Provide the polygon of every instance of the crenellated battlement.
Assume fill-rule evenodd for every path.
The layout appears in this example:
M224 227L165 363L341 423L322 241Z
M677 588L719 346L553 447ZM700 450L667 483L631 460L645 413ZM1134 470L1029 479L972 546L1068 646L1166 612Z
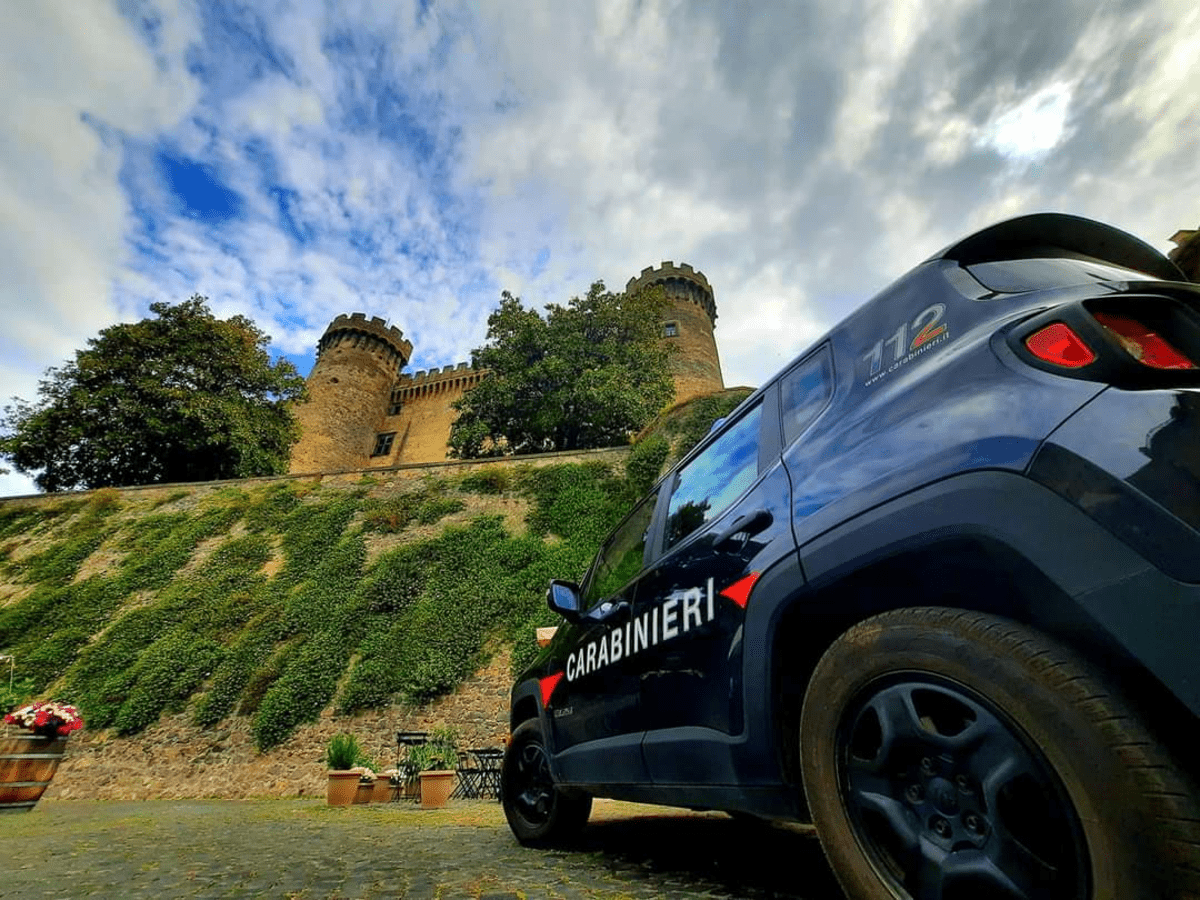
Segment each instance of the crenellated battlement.
M411 357L413 347L412 343L404 338L401 330L395 326L388 326L383 318L375 316L368 320L365 313L356 312L350 315L343 314L336 317L327 328L318 344L317 355L341 343L348 336L367 345L378 344L391 350L402 360L397 368L403 367Z
M419 370L414 373L402 373L397 378L392 391L393 401L409 399L425 393L438 392L446 388L465 389L478 383L486 372L472 368L467 361L439 368L435 367L428 370Z
M664 262L658 267L645 267L638 276L629 280L624 291L630 294L654 286L663 286L670 300L683 300L695 303L705 311L714 325L717 315L714 294L712 288L704 274L685 262L678 265L669 260Z
M454 365L449 365L441 368L435 367L428 370L419 370L414 373L405 373L398 376L397 386L410 386L437 380L443 380L455 373L464 373L470 371L470 362L461 362Z

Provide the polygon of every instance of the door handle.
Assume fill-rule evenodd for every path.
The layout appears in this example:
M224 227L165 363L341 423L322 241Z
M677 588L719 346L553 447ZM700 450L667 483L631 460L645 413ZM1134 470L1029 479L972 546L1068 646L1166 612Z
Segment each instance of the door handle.
M773 516L767 509L760 509L739 517L730 525L718 534L714 542L714 548L718 547L739 534L744 534L749 538L763 531L773 523Z
M628 601L620 600L615 602L603 602L588 614L588 618L596 622L604 622L615 619L631 614L631 607Z

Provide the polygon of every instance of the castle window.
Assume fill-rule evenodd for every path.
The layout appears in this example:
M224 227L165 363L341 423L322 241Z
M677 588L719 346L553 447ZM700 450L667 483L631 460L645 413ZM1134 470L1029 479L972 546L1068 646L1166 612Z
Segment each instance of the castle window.
M392 416L399 414L403 407L399 391L393 391L391 395L387 415Z
M666 322L663 327L663 337L674 337L678 336L678 322Z
M378 434L375 447L371 455L373 457L386 456L391 453L392 447L396 432L391 432Z

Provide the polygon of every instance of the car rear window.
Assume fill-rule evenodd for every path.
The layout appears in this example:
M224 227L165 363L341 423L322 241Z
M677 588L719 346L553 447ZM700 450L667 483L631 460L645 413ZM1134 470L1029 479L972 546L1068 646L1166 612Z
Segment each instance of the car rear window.
M1145 281L1154 280L1152 276L1130 269L1086 258L1042 257L979 263L967 266L969 273L986 288L997 293L1019 293L1103 281ZM993 296L979 299L995 299Z

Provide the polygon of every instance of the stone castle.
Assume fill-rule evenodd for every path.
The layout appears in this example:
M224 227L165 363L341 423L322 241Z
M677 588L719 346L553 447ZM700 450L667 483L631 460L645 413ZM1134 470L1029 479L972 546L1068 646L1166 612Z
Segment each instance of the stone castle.
M385 467L446 460L450 428L457 414L451 405L487 374L465 363L404 374L414 346L399 329L378 318L358 313L337 316L318 342L316 362L307 380L310 399L296 409L302 434L291 455L290 472L295 474ZM667 260L659 268L648 267L625 285L626 294L662 285L670 304L661 324L663 337L679 344L670 359L677 403L724 388L714 332L717 315L713 291L705 275L685 263L677 266Z

